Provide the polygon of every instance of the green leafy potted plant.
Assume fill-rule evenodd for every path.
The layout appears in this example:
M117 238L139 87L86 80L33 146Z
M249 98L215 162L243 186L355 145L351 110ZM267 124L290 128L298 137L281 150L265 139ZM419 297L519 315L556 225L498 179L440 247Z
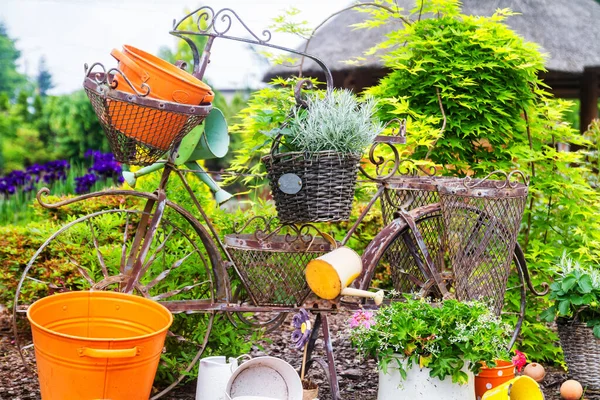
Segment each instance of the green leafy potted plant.
M594 389L600 389L600 374L597 367L597 361L600 356L600 272L597 268L582 265L563 254L559 264L559 269L557 277L550 287L550 298L552 305L541 314L541 318L549 323L556 319L561 346L563 350L570 375L584 385Z
M371 97L361 101L348 90L334 90L326 93L318 92L310 94L302 107L295 107L287 121L279 128L267 133L275 137L270 154L262 158L267 170L280 221L288 222L315 221L335 221L346 220L349 216L351 209L359 163L364 151L383 130L382 125L373 117L376 113L376 102Z
M441 303L432 303L408 298L405 302L396 302L382 308L374 315L360 311L351 320L352 331L351 341L361 355L377 357L379 370L379 383L378 400L405 398L442 398L446 400L475 400L474 374L478 374L484 362L487 366L494 366L497 359L508 359L508 345L510 338L510 329L481 302L464 303L454 300L448 300Z

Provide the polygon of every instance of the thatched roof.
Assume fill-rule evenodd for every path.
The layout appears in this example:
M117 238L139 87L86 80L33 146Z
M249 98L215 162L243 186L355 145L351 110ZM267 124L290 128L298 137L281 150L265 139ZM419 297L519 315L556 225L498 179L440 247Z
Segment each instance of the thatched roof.
M462 0L464 14L491 16L498 8L508 8L523 15L509 17L506 21L509 26L529 41L537 42L549 56L545 67L551 72L580 74L585 66L600 66L600 5L594 0ZM370 30L354 30L348 26L365 20L369 15L353 10L349 10L334 17L315 34L307 51L322 59L333 72L349 70L355 68L342 62L354 57L363 55L364 51L380 41L383 35L401 25L382 27ZM275 76L296 73L297 69L275 65L265 76L265 81ZM306 75L319 75L320 68L313 62L308 59L303 66ZM364 63L364 68L373 69L382 67L381 61L374 56ZM399 0L407 14L414 6L416 0Z

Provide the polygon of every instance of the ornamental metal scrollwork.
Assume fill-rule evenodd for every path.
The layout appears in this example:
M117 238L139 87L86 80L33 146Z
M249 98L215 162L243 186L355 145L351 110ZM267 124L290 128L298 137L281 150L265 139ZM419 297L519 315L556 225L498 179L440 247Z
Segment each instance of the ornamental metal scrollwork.
M216 12L211 6L203 6L188 14L179 21L173 20L173 30L177 31L180 25L190 17L194 20L194 15L197 14L197 17L194 22L197 29L198 33L217 37L227 35L233 24L234 17L256 41L262 44L267 43L272 39L272 33L268 30L262 30L262 39L251 30L235 11L229 8L224 8Z
M86 63L84 66L85 77L91 79L96 83L100 85L105 85L112 89L116 89L118 85L118 81L114 79L115 75L120 75L123 80L124 80L137 96L141 97L145 97L149 95L151 90L150 86L142 82L141 87L145 89L145 93L139 92L123 72L117 68L111 68L107 70L105 66L101 63L97 62L90 66ZM92 72L96 67L100 68L101 72Z
M519 176L527 187L529 183L529 177L525 175L522 171L518 170L514 170L509 173L499 170L497 170L490 173L483 178L473 178L469 176L464 178L463 184L466 189L472 189L477 187L488 180L492 181L496 189L503 189L508 187L512 189L516 188L519 184ZM503 176L505 180L491 180L490 177L499 175ZM512 180L513 176L517 178L517 180Z
M276 217L255 216L247 221L243 224L234 223L234 234L241 235L246 231L249 226L254 225L260 226L260 228L256 228L252 234L255 240L261 242L265 242L274 236L279 234L284 236L285 243L292 244L296 242L300 242L310 248L318 235L327 241L331 243L334 247L338 245L330 242L335 242L330 235L324 233L314 225L309 223L301 225L297 225L290 223L278 224Z

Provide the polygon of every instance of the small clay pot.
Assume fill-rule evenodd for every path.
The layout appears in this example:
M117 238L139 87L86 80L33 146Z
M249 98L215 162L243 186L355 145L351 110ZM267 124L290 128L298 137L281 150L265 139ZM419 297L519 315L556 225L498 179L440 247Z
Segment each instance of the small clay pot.
M523 373L523 374L528 376L535 380L535 381L539 383L540 382L544 379L546 372L543 366L537 363L530 363L524 368Z
M315 383L308 379L306 379L302 381L303 391L303 400L313 400L317 398L318 396L318 387Z
M560 390L561 397L566 400L579 400L583 394L583 389L581 385L578 381L572 380L567 380L561 385Z

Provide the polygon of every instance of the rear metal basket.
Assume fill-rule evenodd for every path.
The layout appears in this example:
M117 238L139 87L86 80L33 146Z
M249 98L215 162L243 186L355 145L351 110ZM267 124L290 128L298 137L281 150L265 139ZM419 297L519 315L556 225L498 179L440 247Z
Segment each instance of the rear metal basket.
M308 262L334 249L333 245L321 237L309 235L269 235L262 238L256 234L231 234L225 236L225 241L228 251L233 259L237 272L255 305L266 306L275 306L279 305L300 306L311 292L305 279L304 272Z
M383 219L386 225L396 218L401 209L408 211L423 206L439 202L438 185L457 181L460 178L450 177L420 176L395 176L385 180L385 189L381 201ZM389 265L394 289L401 293L413 293L419 290L419 285L415 280L423 282L427 279L414 259L425 259L418 247L414 233L411 231L399 240L395 240L386 251L383 256L383 261ZM437 213L419 223L420 232L439 273L445 264L442 240L444 230L441 213Z
M497 313L501 311L515 245L526 202L528 190L527 178L518 170L508 174L497 171L482 179L466 179L438 186L443 220L443 226L445 230L444 241L454 273L456 295L459 300L486 300ZM487 178L496 174L504 174L505 180L492 180ZM519 173L526 183L519 183L510 179Z
M104 130L110 146L116 160L122 163L130 165L148 165L157 161L187 134L192 129L201 123L211 110L211 105L192 106L153 99L117 90L111 87L109 83L114 81L99 73L91 73L84 79L84 88L90 100L94 110Z
M407 211L430 204L439 202L438 186L460 181L461 178L440 176L395 176L385 180L385 189L381 201L382 214L385 224L389 224L393 219L397 218L397 212L402 208Z

